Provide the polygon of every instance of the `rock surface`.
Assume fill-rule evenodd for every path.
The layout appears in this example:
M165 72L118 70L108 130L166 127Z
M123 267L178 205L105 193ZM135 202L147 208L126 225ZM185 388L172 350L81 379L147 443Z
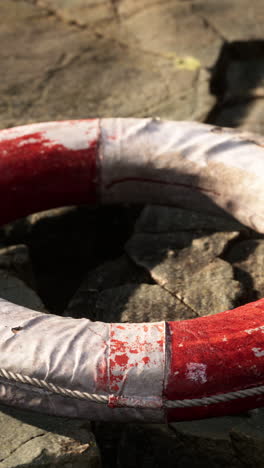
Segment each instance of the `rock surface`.
M41 311L46 311L44 305L34 289L35 283L33 274L31 261L29 255L28 248L24 245L15 245L0 249L0 297L19 305Z
M126 250L136 263L146 268L157 283L172 294L195 314L199 316L208 315L233 308L237 304L242 291L239 283L234 279L232 267L224 261L217 258L222 254L228 243L237 236L237 232L218 232L208 235L203 233L193 234L192 239L188 236L190 232L180 231L174 235L170 234L135 234L126 245ZM185 245L180 246L181 241L187 242L191 244L185 247Z
M234 245L232 249L229 252L227 258L236 270L236 276L245 287L249 296L254 300L264 297L264 239L251 239L249 240L245 240Z
M219 468L229 467L234 468L263 468L263 423L264 419L263 410L258 410L247 414L234 417L216 418L200 421L181 422L172 424L168 427L164 425L137 425L131 424L121 428L112 425L109 432L101 424L97 424L98 439L103 446L103 459L108 468L116 466L110 459L118 460L118 467L131 468L137 464L138 468L152 467L185 468L202 468L206 467ZM109 434L112 435L111 443L112 451L109 446ZM118 442L113 438L118 432ZM129 449L129 457L127 454Z
M222 49L215 66L212 82L212 89L218 97L218 101L211 115L211 117L216 124L226 126L239 128L257 133L263 134L264 126L263 116L264 78L263 58L264 52L264 43L257 34L254 41L254 32L248 41L240 32L240 39L226 44ZM233 27L230 31L234 31Z
M107 322L147 322L165 320L178 320L190 318L194 318L196 315L189 307L184 304L176 297L165 291L159 285L150 285L146 284L136 285L127 284L122 286L106 290L101 293L96 303L96 319Z
M0 468L30 467L35 466L75 468L101 468L101 463L100 456L95 439L90 429L89 424L83 421L71 420L26 412L1 406L0 411L0 424L2 429L0 433Z
M192 55L192 50L179 50L179 54L174 52L175 40L167 51L143 50L139 44L135 45L134 33L128 42L122 38L128 33L119 34L119 25L112 31L96 27L97 22L90 12L99 13L100 4L92 9L90 3L61 2L60 15L66 10L66 25L57 17L56 2L55 7L44 1L43 8L34 2L7 0L0 5L1 16L6 18L5 23L0 32L2 46L0 56L2 65L6 70L0 85L1 104L0 109L0 126L3 127L36 121L99 116L157 116L178 119L187 119L197 115L206 116L215 101L209 90L209 75L204 72L200 73L200 63L197 58L191 59L189 64L181 63L183 53ZM89 28L81 28L69 23L75 20L81 6L81 17L84 19L83 6L92 22ZM138 24L139 33L142 27ZM215 53L214 61L217 54L217 47ZM45 8L46 3L50 8ZM55 14L50 13L55 9ZM168 10L167 17L171 14Z

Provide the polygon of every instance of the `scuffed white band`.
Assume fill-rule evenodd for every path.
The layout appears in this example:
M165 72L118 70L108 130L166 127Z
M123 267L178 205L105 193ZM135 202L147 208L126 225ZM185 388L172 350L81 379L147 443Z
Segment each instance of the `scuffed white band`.
M109 405L85 400L64 397L44 388L0 378L0 400L7 404L63 416L86 418L92 420L107 420L164 421L164 411L162 403L163 384L165 376L165 322L140 324L109 324L81 319L66 318L36 312L0 299L0 368L51 383L63 388L107 396ZM135 400L138 404L132 405Z
M222 208L246 225L264 233L264 138L253 135L193 122L184 122L162 121L150 119L102 119L100 123L101 131L100 154L101 164L101 195L103 203L134 202L172 204L200 210L217 211L217 207Z

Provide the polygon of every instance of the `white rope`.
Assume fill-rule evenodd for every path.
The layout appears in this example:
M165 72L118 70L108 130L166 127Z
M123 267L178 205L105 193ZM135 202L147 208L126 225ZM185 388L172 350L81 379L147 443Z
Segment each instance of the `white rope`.
M259 395L264 394L264 386L260 386L258 387L253 387L253 388L216 395L211 397L206 397L194 399L174 400L176 401L169 400L165 401L165 407L170 408L180 408L201 406L205 406L223 402L231 401L236 399L250 397Z
M5 370L0 368L0 376L2 378L20 383L26 384L48 390L52 393L61 395L61 396L85 400L100 404L108 404L108 396L67 389L43 380ZM204 406L230 401L237 399L261 395L264 394L264 384L263 386L253 387L253 388L221 394L213 396L194 399L174 400L164 400L164 408L180 408Z
M43 388L53 393L61 395L65 397L76 398L78 399L91 401L97 403L108 403L108 397L106 396L95 394L91 394L86 392L82 392L77 390L73 390L67 389L46 381L20 374L21 373L15 373L4 369L0 369L0 377L20 383L28 384L35 387Z

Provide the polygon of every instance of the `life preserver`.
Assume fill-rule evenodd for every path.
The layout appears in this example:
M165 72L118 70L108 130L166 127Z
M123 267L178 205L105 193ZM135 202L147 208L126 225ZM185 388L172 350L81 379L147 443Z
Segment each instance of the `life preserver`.
M0 299L0 399L2 403L58 415L95 419L157 421L192 419L233 413L264 406L264 299L212 316L177 322L109 324L39 313ZM264 232L264 143L262 137L192 122L163 122L156 119L96 119L35 124L0 131L0 222L4 223L32 212L67 204L137 202L171 204L214 211L224 209L251 228Z

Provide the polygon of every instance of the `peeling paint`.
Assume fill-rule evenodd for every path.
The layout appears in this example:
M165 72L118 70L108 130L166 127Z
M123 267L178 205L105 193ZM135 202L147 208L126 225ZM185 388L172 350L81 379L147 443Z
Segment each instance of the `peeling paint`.
M187 368L186 377L190 380L198 383L203 384L207 382L207 377L206 372L207 366L202 363L198 363L192 362L188 364L187 363Z
M109 385L109 391L116 396L124 398L132 398L134 394L144 396L147 398L154 396L160 398L162 397L165 372L165 322L160 323L154 323L132 324L127 323L125 327L120 327L119 324L111 324L110 337ZM117 404L117 400L113 399L111 405Z
M264 325L254 328L245 330L246 333L251 334L255 332L262 331L260 332L264 333Z
M264 355L264 350L260 348L252 348L252 350L256 357L263 357Z

